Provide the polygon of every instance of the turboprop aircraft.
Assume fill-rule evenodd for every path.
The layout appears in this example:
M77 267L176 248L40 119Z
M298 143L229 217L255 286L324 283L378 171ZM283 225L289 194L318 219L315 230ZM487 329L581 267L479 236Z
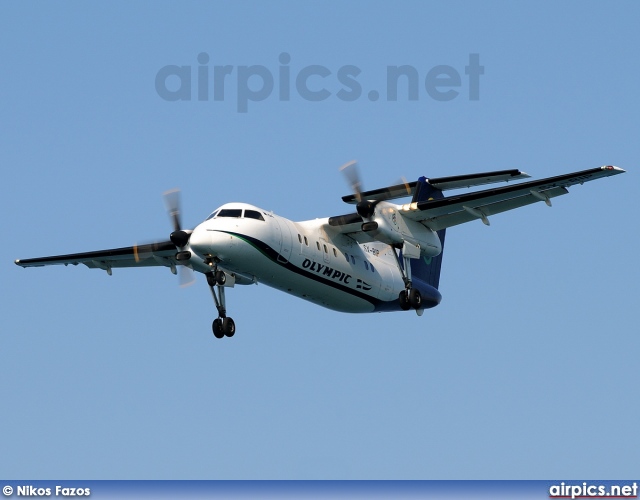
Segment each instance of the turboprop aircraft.
M442 294L438 291L446 228L477 220L489 225L489 216L538 202L551 206L551 199L568 193L567 187L626 172L616 166L605 166L535 181L515 182L531 176L516 169L436 178L421 177L416 181L362 192L356 162L349 162L341 168L350 183L353 194L343 197L344 202L355 205L355 212L326 218L295 222L258 207L244 203L227 203L215 210L194 229L183 229L180 222L179 192L175 190L165 193L165 200L174 228L168 240L150 244L73 254L16 260L16 264L23 267L69 264L101 269L111 275L114 268L157 266L168 267L174 275L180 270L188 274L191 270L205 274L218 314L211 327L216 338L233 337L236 329L233 319L227 315L225 290L234 286L261 283L333 310L354 313L415 310L418 315L440 303ZM507 181L507 186L445 196L442 192ZM395 204L388 200L412 198L407 204Z

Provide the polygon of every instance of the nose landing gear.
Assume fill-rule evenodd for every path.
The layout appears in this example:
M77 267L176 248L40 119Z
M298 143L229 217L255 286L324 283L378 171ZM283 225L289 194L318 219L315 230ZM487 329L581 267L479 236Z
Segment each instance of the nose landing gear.
M212 326L213 333L216 338L223 338L224 336L231 337L235 334L235 324L232 318L228 317L222 318L219 317L214 320Z
M226 282L226 275L222 270L216 270L218 271L206 273L207 282L210 288L218 313L219 317L214 320L212 324L212 330L215 337L220 339L226 336L231 338L235 333L236 329L235 324L232 318L226 316L226 304L224 286Z

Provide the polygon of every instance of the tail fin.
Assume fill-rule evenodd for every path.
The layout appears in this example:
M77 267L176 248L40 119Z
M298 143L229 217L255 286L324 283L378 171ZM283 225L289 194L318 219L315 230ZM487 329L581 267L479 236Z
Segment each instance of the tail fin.
M412 279L417 279L438 289L439 285L442 260L444 248L446 228L437 232L442 247L442 251L438 256L430 258L412 259L411 264ZM412 202L416 202L427 201L431 199L439 199L444 197L441 190L431 185L425 177L420 177L417 182L416 190Z

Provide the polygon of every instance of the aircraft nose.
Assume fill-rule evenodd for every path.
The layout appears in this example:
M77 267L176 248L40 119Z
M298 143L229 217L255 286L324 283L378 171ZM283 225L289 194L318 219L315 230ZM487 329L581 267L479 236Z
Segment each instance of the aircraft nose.
M190 237L189 240L190 249L195 253L202 258L213 254L212 247L212 241L211 232L201 227L196 227Z

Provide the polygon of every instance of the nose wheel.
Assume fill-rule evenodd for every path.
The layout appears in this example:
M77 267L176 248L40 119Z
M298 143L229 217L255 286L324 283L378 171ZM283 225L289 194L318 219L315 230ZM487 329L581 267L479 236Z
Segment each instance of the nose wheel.
M212 328L214 336L219 339L223 338L224 336L231 337L235 334L235 324L232 318L228 317L223 318L217 318L213 321Z
M210 288L218 313L219 317L214 320L212 324L213 335L217 338L230 337L234 336L236 330L235 323L232 318L226 316L226 304L224 286L226 282L226 277L223 271L219 270L215 272L210 272L206 273L207 282Z

